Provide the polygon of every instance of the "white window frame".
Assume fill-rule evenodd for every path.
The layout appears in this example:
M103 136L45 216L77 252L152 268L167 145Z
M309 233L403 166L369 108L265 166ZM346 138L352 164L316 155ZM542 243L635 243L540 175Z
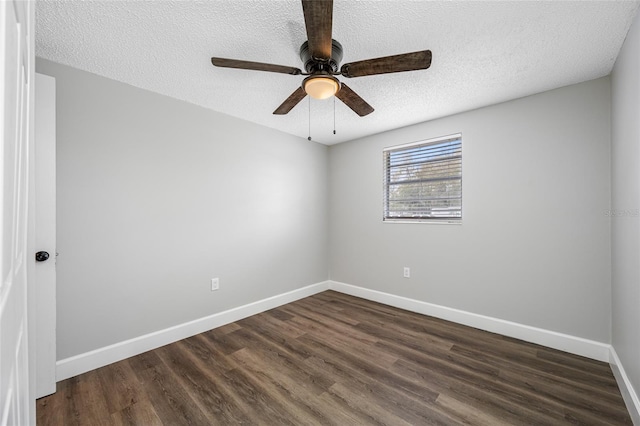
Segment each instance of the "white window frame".
M462 133L458 133L449 135L388 147L383 149L383 222L388 223L424 223L447 224L462 224L463 203L462 192L462 171L463 167L462 160ZM390 154L421 147L426 147L449 141L456 141L460 140L460 155L451 158L459 158L460 181L460 206L459 217L449 217L425 216L421 215L414 217L397 217L389 215L389 189L390 179L389 168Z

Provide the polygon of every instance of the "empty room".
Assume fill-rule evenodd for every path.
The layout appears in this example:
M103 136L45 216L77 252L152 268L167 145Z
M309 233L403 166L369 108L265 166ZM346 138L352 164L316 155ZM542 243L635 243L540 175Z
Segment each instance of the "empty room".
M8 0L0 4L3 27L2 281L0 285L0 425L460 425L640 425L640 1L180 0L134 1Z

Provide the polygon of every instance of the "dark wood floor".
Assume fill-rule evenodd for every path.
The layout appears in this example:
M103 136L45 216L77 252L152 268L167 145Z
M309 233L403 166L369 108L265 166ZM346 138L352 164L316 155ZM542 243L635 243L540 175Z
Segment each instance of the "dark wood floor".
M328 291L58 383L58 393L37 401L37 425L204 425L225 424L302 425L364 425L369 424L422 425L482 424L487 425L632 424L608 364L592 360L333 292Z

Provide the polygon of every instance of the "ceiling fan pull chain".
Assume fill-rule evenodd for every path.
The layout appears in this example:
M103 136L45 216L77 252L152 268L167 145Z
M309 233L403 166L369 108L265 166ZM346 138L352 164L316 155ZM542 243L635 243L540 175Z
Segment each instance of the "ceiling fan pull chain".
M336 106L335 95L333 98L333 134L336 135Z
M312 139L310 134L311 126L310 122L311 120L311 110L310 112L311 97L308 97L308 141L311 141Z

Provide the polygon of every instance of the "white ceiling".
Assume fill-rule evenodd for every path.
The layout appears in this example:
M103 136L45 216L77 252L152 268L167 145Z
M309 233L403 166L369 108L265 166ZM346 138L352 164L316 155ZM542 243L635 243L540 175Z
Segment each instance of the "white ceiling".
M349 86L375 108L375 112L361 119L337 99L335 109L337 135L333 135L333 100L311 100L311 136L317 141L328 145L604 76L609 74L640 2L636 1L358 1L336 0L334 4L333 37L344 46L343 63L425 49L433 51L432 67L427 70L347 79ZM271 114L301 83L302 76L212 67L209 57L214 56L303 67L297 53L306 36L300 0L108 1L38 0L36 11L36 52L37 56L189 102L305 138L309 130L309 104L306 98L285 117Z

